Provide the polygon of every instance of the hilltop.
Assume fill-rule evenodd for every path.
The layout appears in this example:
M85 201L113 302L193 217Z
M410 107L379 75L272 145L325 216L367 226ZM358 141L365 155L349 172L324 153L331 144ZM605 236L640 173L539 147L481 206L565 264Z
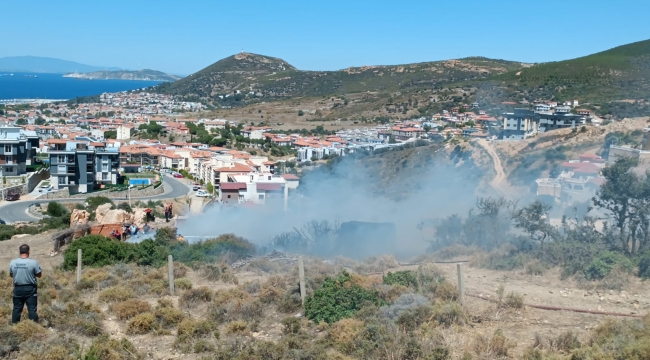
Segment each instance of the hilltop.
M241 53L221 60L206 68L175 83L160 85L157 90L164 93L199 99L209 103L220 103L226 95L237 95L237 90L241 93L239 97L233 97L233 101L250 102L260 98L267 99L277 99L301 97L318 97L328 95L364 92L392 92L434 87L453 82L480 79L522 68L524 63L475 57L463 59L388 66L373 66L353 67L336 71L300 71L282 59L247 53ZM246 95L251 95L249 99L244 99Z
M76 72L63 75L63 77L78 78L78 79L103 80L110 80L114 79L121 80L134 80L157 81L175 81L181 79L181 77L164 73L156 70L144 69L145 70L127 71L129 70L106 71L97 71L85 73L80 73Z
M277 113L279 108L293 115L302 109L316 115L306 121L329 121L344 118L361 122L388 116L392 119L434 114L448 107L475 102L479 103L481 108L495 115L505 111L504 101L523 105L536 100L577 100L600 115L612 115L618 118L648 115L650 111L647 95L650 90L650 40L620 46L591 55L564 61L534 64L480 57L399 65L388 65L352 67L336 71L303 71L278 58L246 53L241 53L222 60L177 82L159 85L155 91L180 96L186 100L201 101L220 109L231 109L259 103L290 101L273 107L278 109L251 109L276 113L275 118L283 122L292 120ZM314 101L328 102L314 106Z

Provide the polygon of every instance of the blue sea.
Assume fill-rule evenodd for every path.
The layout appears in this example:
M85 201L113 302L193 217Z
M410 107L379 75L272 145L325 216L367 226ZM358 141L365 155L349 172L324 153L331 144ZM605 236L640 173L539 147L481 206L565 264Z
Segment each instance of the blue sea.
M13 99L71 99L82 96L86 96L97 95L106 92L115 92L140 89L152 86L161 83L156 81L107 80L83 80L71 78L65 78L60 74L30 73L13 73L13 77L6 72L0 72L0 100Z

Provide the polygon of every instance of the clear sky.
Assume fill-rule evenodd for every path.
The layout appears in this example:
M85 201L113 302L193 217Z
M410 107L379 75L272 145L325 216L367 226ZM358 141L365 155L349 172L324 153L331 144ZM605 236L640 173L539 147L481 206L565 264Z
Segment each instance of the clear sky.
M352 66L409 63L472 56L481 56L528 62L540 62L562 60L586 55L620 45L650 38L650 1L644 0L510 0L467 0L463 1L415 0L388 1L376 0L317 1L311 0L228 0L114 0L106 1L84 0L1 0L0 12L0 57L26 55L54 57L96 66L115 66L130 69L150 68L177 74L186 75L242 50L282 58L298 68L306 70L334 70Z

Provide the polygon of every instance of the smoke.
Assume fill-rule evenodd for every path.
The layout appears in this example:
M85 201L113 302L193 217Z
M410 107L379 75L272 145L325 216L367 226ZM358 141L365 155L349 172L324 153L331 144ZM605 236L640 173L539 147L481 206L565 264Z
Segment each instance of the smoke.
M339 222L357 221L394 223L396 231L396 245L391 248L372 250L404 257L420 254L426 249L427 245L417 224L429 219L447 216L456 213L464 213L475 204L477 196L487 196L492 195L478 188L484 172L476 167L469 156L457 157L451 162L444 151L433 146L416 148L390 151L381 155L348 157L334 163L322 166L303 175L299 189L289 192L289 208L286 213L281 207L263 206L252 208L240 207L228 208L217 205L207 209L203 214L190 217L179 225L179 233L190 239L212 238L225 233L233 233L248 239L258 245L267 246L276 235L300 229L311 220ZM371 238L368 243L374 246L384 246L379 243L373 244ZM342 247L341 254L346 254Z

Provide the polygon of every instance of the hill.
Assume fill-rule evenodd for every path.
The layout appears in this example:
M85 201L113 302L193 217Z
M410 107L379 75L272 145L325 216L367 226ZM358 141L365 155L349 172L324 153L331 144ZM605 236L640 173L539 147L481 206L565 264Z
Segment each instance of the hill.
M63 75L63 77L78 78L78 79L105 80L115 79L122 80L135 80L158 81L175 81L181 79L181 77L164 73L156 70L144 69L145 70L127 71L129 70L106 71L97 71L85 73L76 72Z
M253 102L258 98L273 99L304 97L317 97L329 95L365 92L392 92L435 87L448 83L486 78L491 75L503 73L522 68L523 64L516 62L475 57L455 60L388 66L375 66L353 67L336 71L301 71L281 59L255 54L241 53L219 61L208 67L177 82L158 86L157 91L197 99L210 103L231 105L235 102L242 104ZM226 95L239 95L227 100Z
M106 70L120 70L119 68L113 67L107 67L93 66L70 61L46 57L24 56L16 56L12 57L6 57L0 58L0 71L15 72L55 73L88 72Z
M618 113L624 116L632 116L647 115L650 111L647 102L650 89L650 40L647 40L621 46L584 57L563 61L539 64L519 70L515 70L496 76L480 85L479 95L499 103L507 100L520 101L525 100L548 99L567 100L578 99L582 103L587 103L603 115ZM634 107L640 111L632 111Z

